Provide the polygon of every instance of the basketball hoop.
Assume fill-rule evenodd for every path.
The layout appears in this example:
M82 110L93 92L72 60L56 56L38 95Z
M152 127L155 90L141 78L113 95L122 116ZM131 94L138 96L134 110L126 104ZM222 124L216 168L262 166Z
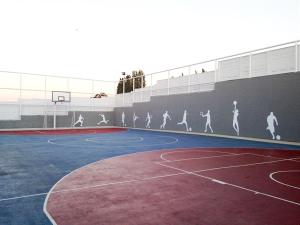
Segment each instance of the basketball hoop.
M71 102L71 92L63 91L52 91L52 102L54 102L54 107L53 124L53 128L56 128L56 106L57 102L64 103L66 102L69 103Z
M56 105L57 102L63 103L64 102L71 102L71 92L63 91L52 91L52 103L53 101Z

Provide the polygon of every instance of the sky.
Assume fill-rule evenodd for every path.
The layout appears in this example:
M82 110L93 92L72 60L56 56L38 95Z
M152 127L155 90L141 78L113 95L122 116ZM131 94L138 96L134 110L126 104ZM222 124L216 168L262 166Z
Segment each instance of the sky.
M118 80L123 72L130 73L134 70L142 69L146 74L246 51L300 39L300 0L294 0L175 0L9 0L0 0L0 71L11 71L68 76L102 80Z

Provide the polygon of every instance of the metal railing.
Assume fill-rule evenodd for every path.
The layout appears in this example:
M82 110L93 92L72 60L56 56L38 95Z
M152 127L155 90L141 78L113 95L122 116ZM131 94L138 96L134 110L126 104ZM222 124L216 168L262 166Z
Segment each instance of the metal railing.
M116 86L118 82L112 81L96 80L81 78L51 75L34 74L6 71L0 71L0 117L6 120L19 118L23 115L31 114L35 115L37 114L42 115L52 110L53 112L52 91L67 91L71 92L72 104L65 104L65 110L80 110L85 109L89 111L94 111L102 109L107 110L114 107ZM92 97L102 92L106 93L109 96L102 100L94 98Z
M214 84L222 81L263 76L300 71L300 49L299 44L300 40L299 40L271 46L254 50L217 58L174 68L151 73L147 74L142 77L137 76L129 79L123 78L123 93L116 96L116 106L128 106L135 102L145 101L149 101L151 96L176 94L197 92L214 90ZM134 79L142 78L146 80L146 86L136 89ZM129 93L125 93L125 84L128 80L133 83L133 91Z

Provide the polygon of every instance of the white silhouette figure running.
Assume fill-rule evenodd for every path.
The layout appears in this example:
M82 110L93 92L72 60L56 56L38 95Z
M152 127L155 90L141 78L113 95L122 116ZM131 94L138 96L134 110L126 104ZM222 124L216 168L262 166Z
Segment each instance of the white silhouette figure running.
M103 114L99 114L102 118L103 119L96 124L99 125L102 123L108 124L107 123L110 121L105 119L105 115Z
M274 112L270 112L270 113L267 118L267 125L268 125L266 129L267 130L269 130L272 136L272 139L275 139L275 123L278 127L278 122L276 116L272 113Z
M171 120L170 115L169 117L168 111L164 111L166 112L163 114L163 122L160 127L160 129L165 129L165 126L167 122L167 119Z
M204 131L206 134L207 130L208 126L209 127L212 134L213 132L213 131L211 127L211 121L210 110L208 110L206 114L203 114L203 112L200 112L200 114L202 117L206 117L207 118L205 127L205 131Z
M237 101L233 101L234 106L233 115L233 127L239 137L239 126L238 121L239 111L236 107L237 103Z
M122 112L122 126L126 126L125 123L125 114L126 113Z
M81 128L82 127L84 119L80 113L78 120L73 124L73 128L74 127L78 124L80 124Z
M133 125L135 128L135 123L138 118L140 117L136 116L136 115L134 111L133 118Z
M186 130L189 131L191 130L188 128L187 119L187 110L184 110L183 118L182 121L177 123L177 125L182 125L183 123L186 127Z
M147 112L146 123L147 121L146 128L150 128L151 121L152 115L149 114L149 112Z

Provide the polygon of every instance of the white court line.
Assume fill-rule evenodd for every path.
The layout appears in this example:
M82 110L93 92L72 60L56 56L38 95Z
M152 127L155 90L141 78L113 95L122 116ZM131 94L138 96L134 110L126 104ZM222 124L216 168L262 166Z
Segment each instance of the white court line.
M191 172L178 168L172 166L166 165L159 163L155 163L157 164L166 167L174 169L178 171L184 172L184 173L197 176L202 178L210 180L210 181L224 185L232 186L233 187L251 192L255 194L258 194L275 199L286 202L292 204L300 206L300 203L292 201L282 198L276 196L261 192L251 189L240 186L226 182L219 180L217 180L213 178L206 176L201 175L196 173L197 172Z
M25 145L29 145L42 144L47 144L47 141L46 140L42 142L38 142L24 143L11 143L7 144L9 143L1 144L0 143L0 147L3 146L14 146L23 145L21 146Z
M95 137L97 138L89 138L85 139L86 142L101 143L102 141L106 144L112 143L116 143L117 142L117 143L121 142L132 143L140 142L144 141L144 138L143 137L129 138L118 138L118 139L116 142L116 138L108 138L110 139L106 138L102 139L103 138L99 138ZM133 141L130 141L131 140Z
M112 182L108 183L101 184L97 185L85 186L76 188L64 189L56 191L52 191L51 194L67 192L78 191L88 189L99 188L112 185L126 184L131 183L146 181L162 178L170 177L175 176L181 175L185 175L187 173L182 172L180 173L176 173L164 175L149 177L138 179L129 180Z
M266 162L249 164L245 164L233 166L225 167L214 168L203 170L195 171L191 171L191 172L174 167L160 163L155 163L162 166L167 167L181 171L181 173L177 173L158 176L142 178L143 179L137 179L114 182L106 183L98 185L79 187L80 188L65 189L57 191L53 191L53 190L59 182L54 185L50 191L46 193L40 193L28 195L19 196L15 197L7 198L0 199L0 202L19 199L33 197L45 195L47 195L47 200L46 198L45 203L48 201L48 197L53 193L58 193L72 191L76 191L93 188L98 188L111 185L124 184L128 183L145 181L150 180L167 177L180 175L187 174L191 174L209 179L214 182L220 183L221 184L225 184L233 186L237 186L236 185L230 184L223 181L222 181L194 173L201 172L202 172L210 170L215 170L227 168L240 167L255 165L260 164L272 163L293 160L291 159L283 159L281 160L272 161ZM262 194L267 196L269 194L262 193L252 190L238 186L237 187L254 192L257 194ZM89 165L94 164L94 163L90 163L92 164L87 164ZM226 158L229 155L225 155ZM275 196L271 196L277 198L279 198ZM69 176L72 172L68 174ZM46 204L43 206L46 207ZM84 168L82 167L83 168L78 168L80 169ZM60 180L61 181L64 177Z
M229 154L232 155L238 155L235 153L228 152L222 151L206 150L201 149L197 149L197 146L195 149L187 148L192 150L175 151L174 151L163 153L160 155L160 158L165 161L172 161L167 159L166 160L165 155L173 154L181 152L187 153L188 152L200 151L205 152L223 153ZM208 149L211 148L213 149L215 147L208 147Z
M100 146L96 145L92 146L86 145L83 146L82 144L78 145L74 144L69 144L57 143L54 141L58 139L49 139L48 142L49 143L54 145L72 147L77 147L92 148L96 148L103 147L101 148L114 147L126 148L129 147L145 147L158 146L165 145L174 144L179 142L178 138L177 138L170 136L166 136L159 135L155 136L149 137L149 142L156 142L152 139L159 138L166 138L162 141L165 141L165 139L171 139L171 141L159 143L146 144L134 145L124 145L126 142L122 145L113 145L113 141L112 143L107 143L107 145L104 145ZM67 140L66 142L69 143L73 143L80 142L83 140L81 139L74 141ZM89 142L84 139L82 139L86 142ZM143 140L145 141L144 137ZM119 144L119 143L120 142L116 143ZM117 136L116 139L118 138ZM59 139L62 140L64 139Z
M142 179L136 179L121 181L112 182L95 185L78 187L79 188L74 188L64 189L56 191L52 191L51 194L76 191L84 190L88 189L99 188L112 185L124 184L138 182L151 180L168 177L187 174L182 172L183 173L176 173L163 175L150 177L140 178ZM26 198L40 196L46 195L49 193L47 192L43 193L41 193L26 195L8 198L6 198L0 199L0 202L8 201L13 200Z
M181 173L170 174L164 175L159 176L149 177L138 179L129 180L113 182L96 185L90 186L85 186L77 188L65 189L57 191L52 191L48 193L54 194L52 193L59 193L63 192L76 191L84 190L85 189L98 188L111 185L124 184L136 182L146 181L155 179L167 177L180 175L187 174L192 174L198 176L200 174L195 174L195 173L204 171L208 171L207 170L195 171L188 171L171 166L165 165L161 163L158 162L154 164L156 164L174 169L181 171ZM226 184L234 186L232 185L234 184L230 184L223 181L217 180L213 178L206 177L213 181L222 184ZM246 164L244 165L238 165L241 166L248 166L251 164ZM276 161L272 161L271 163L277 162L280 161L278 160ZM254 192L257 194L258 193L260 193L261 192L253 191ZM206 176L201 175L199 176L203 177L205 177ZM221 169L219 168L212 168L215 169ZM261 194L268 195L264 193L263 193ZM270 163L270 162L264 162L266 163ZM289 160L290 159L285 159L285 160Z
M269 175L270 179L271 179L276 182L282 185L297 189L299 189L300 191L300 187L295 186L284 183L277 180L273 177L274 174L283 173L296 172L300 172L300 170L288 170L286 171L278 171L274 172Z
M203 157L191 158L187 158L175 160L169 160L163 161L166 163L179 162L183 161L196 160L209 159L214 158L227 157L231 157L244 155L248 155L248 153L243 153L239 154L232 155L226 154L227 155L223 154L225 155L211 156Z
M271 161L255 163L246 164L242 164L230 166L223 167L219 167L207 169L195 171L193 172L200 172L211 171L223 169L235 168L244 167L253 166L257 165L268 164L280 162L289 161L293 161L293 159L299 159L300 157L296 157L298 158L283 159Z
M258 154L252 153L246 153L246 154L258 156L262 157L266 157L278 159L290 159L290 161L296 162L300 163L300 161L298 161L293 158L284 158L276 156L271 156Z
M47 191L46 193L40 193L27 195L19 196L15 197L7 198L0 199L0 203L1 202L7 201L20 199L27 198L40 196L47 195Z
M208 178L213 181L216 182L224 184L230 184L223 181L218 180L194 173L207 171L208 170L191 171L187 171L182 169L167 165L158 162L154 164L156 164L181 171L181 173L177 173L158 176L149 177L138 179L128 180L122 181L112 182L96 185L89 186L85 186L77 188L65 189L57 191L50 190L48 193L41 193L29 195L20 196L16 197L1 199L0 198L0 203L1 201L5 201L17 199L32 197L49 194L73 191L77 191L81 190L94 188L98 188L111 185L123 184L137 182L146 181L161 178L180 175L187 174L192 174L198 176L205 177L203 178ZM266 162L264 163L272 163L280 161L285 161L290 159L283 159L285 160L281 160ZM238 167L253 165L255 164L247 164L243 165L233 166L234 167ZM210 170L221 169L221 167L217 168L207 169ZM55 186L56 185L52 186L55 187Z

